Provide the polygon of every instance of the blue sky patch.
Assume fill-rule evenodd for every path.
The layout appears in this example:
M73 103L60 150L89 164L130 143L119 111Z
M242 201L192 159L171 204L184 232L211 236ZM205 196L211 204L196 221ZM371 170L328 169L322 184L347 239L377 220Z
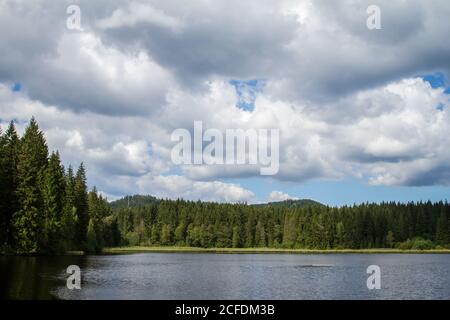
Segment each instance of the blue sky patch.
M430 84L432 88L440 88L445 87L445 82L446 84L445 78L443 73L439 72L436 73L422 76L422 79Z
M422 79L430 84L432 88L436 89L439 88L445 88L444 93L446 94L450 94L450 87L447 87L447 81L443 73L441 72L435 72L437 73L426 75L420 76Z
M313 199L327 205L334 206L339 206L365 203L366 202L374 202L379 203L383 202L396 201L404 202L413 201L443 201L450 200L449 195L450 188L447 186L423 186L419 187L407 186L373 186L368 184L365 180L354 178L348 178L341 180L313 180L297 184L274 180L269 183L264 183L264 178L260 177L253 177L245 179L227 179L226 182L240 184L241 186L254 192L257 200L261 202L265 202L269 193L274 190L278 190L287 193L292 197Z
M14 92L20 92L22 88L22 85L18 82L14 83L11 87L11 90Z
M254 110L257 94L261 92L265 85L265 80L259 79L253 79L251 80L230 80L229 83L234 86L236 91L237 99L236 107L246 111L252 112Z

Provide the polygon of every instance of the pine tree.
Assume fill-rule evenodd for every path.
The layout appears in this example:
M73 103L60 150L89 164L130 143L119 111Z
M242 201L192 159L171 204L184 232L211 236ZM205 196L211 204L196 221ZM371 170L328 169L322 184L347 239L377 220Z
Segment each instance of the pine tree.
M160 232L159 228L157 224L153 224L151 228L151 236L150 240L153 245L159 244Z
M90 219L88 225L86 236L86 240L85 249L88 253L93 253L97 252L97 246L98 246L97 242L97 238L95 230L94 223L93 219Z
M241 230L239 226L235 226L234 228L233 226L232 242L232 246L233 248L237 248L241 247L241 235L240 237Z
M17 173L17 179L18 211L13 214L13 221L16 245L18 251L25 253L35 253L40 251L40 243L41 233L44 228L45 214L45 209L43 199L42 189L44 173L47 167L48 157L48 150L43 133L40 130L34 118L32 118L29 125L26 129L24 135L21 140L18 158Z
M295 244L296 238L295 217L293 214L289 214L285 216L285 221L283 233L283 246L287 248L293 248Z
M255 244L259 247L266 247L267 243L266 242L266 236L265 229L261 222L258 222L256 226L255 235Z
M393 247L393 245L395 241L395 236L393 232L394 231L389 230L386 237L386 242L388 246L389 247Z
M79 248L83 248L85 244L88 224L89 223L88 204L88 200L86 178L86 174L85 169L83 163L81 163L76 175L74 182L74 205L76 209L77 221L75 240L76 244Z
M69 250L75 248L75 241L76 229L78 222L78 218L76 213L75 200L75 180L72 167L70 165L64 178L65 182L64 198L64 202L63 211L61 219L62 242L65 250Z
M170 245L172 241L172 229L170 225L163 225L161 232L161 244L164 245Z
M336 239L339 247L344 247L345 235L344 231L345 229L344 225L341 221L337 223L336 228Z
M18 211L18 200L16 195L17 185L17 171L19 140L15 127L14 122L11 122L8 128L2 137L1 142L2 147L1 156L1 182L0 180L1 188L0 193L2 210L1 211L3 229L0 241L0 247L2 243L10 247L14 247L12 217L13 213Z
M45 213L45 223L44 236L45 242L40 246L48 252L59 252L63 250L61 244L61 224L64 207L65 195L65 184L64 169L61 164L59 154L58 152L51 154L49 161L49 165L45 171L45 178L43 192L46 212Z
M436 232L436 243L440 245L445 245L450 244L449 230L448 219L445 209L446 208L443 208L439 217L437 221Z
M0 250L7 245L8 232L10 225L10 220L8 217L8 209L6 205L6 193L9 187L6 180L6 165L7 161L6 154L6 140L2 133L1 127L0 129Z
M185 244L185 240L186 234L185 236L186 231L186 227L184 223L180 223L175 230L174 233L175 240L177 245L183 245Z
M110 214L110 210L108 205L105 199L101 195L99 196L95 186L88 196L88 207L89 217L90 221L92 221L96 236L96 245L97 243L96 251L101 251L104 245L104 233L105 225L103 219Z
M65 199L64 203L65 207L69 207L71 212L74 207L75 209L75 179L73 169L71 165L70 164L65 175Z

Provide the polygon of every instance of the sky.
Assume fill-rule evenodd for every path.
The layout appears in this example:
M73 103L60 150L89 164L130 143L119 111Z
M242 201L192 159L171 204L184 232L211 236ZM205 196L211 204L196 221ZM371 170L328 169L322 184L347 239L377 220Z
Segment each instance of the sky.
M450 198L450 42L446 41L450 27L450 2L443 0L426 1L286 0L232 0L154 1L90 0L54 1L0 0L0 125L4 130L12 119L21 133L33 115L45 133L50 150L59 150L65 166L86 163L89 187L95 186L111 200L130 194L150 194L160 197L210 201L255 203L308 197L333 206L365 202L446 200ZM226 129L279 129L280 170L274 176L261 176L259 169L249 165L177 165L171 160L172 132L180 127L192 131L194 121L202 121L205 128ZM381 29L368 29L367 24L369 5L380 6ZM71 4L80 7L80 29L67 27L74 11L66 11Z

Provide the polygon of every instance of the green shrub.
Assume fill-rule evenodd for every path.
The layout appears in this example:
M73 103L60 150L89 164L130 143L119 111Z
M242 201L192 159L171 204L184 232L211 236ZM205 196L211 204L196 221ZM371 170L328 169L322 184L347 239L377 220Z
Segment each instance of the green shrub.
M139 234L138 236L137 232L128 232L126 235L126 240L128 244L128 245L133 246L138 246L139 244Z
M426 240L420 237L416 237L411 240L409 238L407 241L403 242L398 245L398 248L404 250L426 250L433 249L436 247L435 246L431 240Z

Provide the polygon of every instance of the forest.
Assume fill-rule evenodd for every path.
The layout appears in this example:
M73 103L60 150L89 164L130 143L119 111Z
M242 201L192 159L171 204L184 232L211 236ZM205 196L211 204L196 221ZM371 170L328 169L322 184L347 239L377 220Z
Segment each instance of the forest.
M70 165L66 170L62 164L58 151L50 153L45 138L36 121L33 117L20 138L12 121L4 133L0 132L0 252L4 254L61 254L67 251L83 251L87 253L100 253L104 247L125 246L178 246L230 248L254 248L259 247L313 249L354 249L377 248L419 249L450 248L450 206L447 202L389 203L331 207L309 200L291 201L257 205L214 203L161 199L150 196L129 196L110 203L93 188L89 191L87 185L86 169L82 163L75 171Z
M59 254L69 251L100 252L104 246L111 246L120 244L120 236L108 202L94 189L88 192L85 166L81 164L75 172L70 165L66 170L61 163L59 152L49 152L44 134L39 128L36 121L33 117L20 138L12 121L4 133L0 132L0 252L4 254Z
M143 205L140 198L141 206L119 207L114 212L124 245L213 247L220 248L253 248L258 247L312 249L356 249L377 248L428 249L449 247L450 242L448 217L450 212L450 205L444 202L434 203L393 203L367 204L339 207L330 207L322 205L298 206L270 205L224 204L186 201L182 200L164 200L152 201L147 205Z

